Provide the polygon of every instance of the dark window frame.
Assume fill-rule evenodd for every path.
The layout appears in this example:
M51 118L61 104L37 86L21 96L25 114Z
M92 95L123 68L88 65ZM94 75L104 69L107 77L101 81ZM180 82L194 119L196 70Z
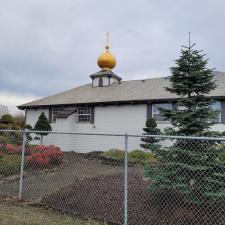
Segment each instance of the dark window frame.
M218 112L217 113L216 117L214 121L217 125L218 124L222 123L222 108L221 101L216 100L210 107L214 110Z
M57 113L62 112L64 109L64 107L54 107L53 106L52 111L51 123L56 123Z
M99 79L99 87L103 87L103 80L101 76Z
M78 107L77 112L77 117L76 122L79 123L92 123L92 111L91 107L87 107L81 106L83 107Z
M163 102L161 103L152 103L152 118L154 118L155 119L157 123L170 123L170 121L168 120L160 119L159 121L159 118L166 118L164 117L161 115L160 116L159 108L164 108L160 106L165 105L170 105L170 107L166 109L171 109L172 111L172 107L173 107L171 102ZM157 110L159 113L156 113L153 111ZM158 105L157 109L156 107L155 109L156 105ZM154 115L158 115L158 117L156 116Z

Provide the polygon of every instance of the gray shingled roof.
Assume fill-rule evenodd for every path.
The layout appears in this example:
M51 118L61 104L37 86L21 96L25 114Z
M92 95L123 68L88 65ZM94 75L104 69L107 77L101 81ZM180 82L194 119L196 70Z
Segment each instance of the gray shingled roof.
M156 78L141 80L137 80L123 81L118 84L114 84L110 86L106 87L92 87L92 84L88 84L78 87L50 96L25 104L18 106L21 109L32 107L45 106L49 105L82 104L93 104L102 103L136 101L149 101L171 99L177 99L176 95L170 93L165 90L165 87L169 86L169 80L162 77L160 78ZM211 92L209 96L216 97L220 97L225 98L225 73L219 72L214 72L218 87Z

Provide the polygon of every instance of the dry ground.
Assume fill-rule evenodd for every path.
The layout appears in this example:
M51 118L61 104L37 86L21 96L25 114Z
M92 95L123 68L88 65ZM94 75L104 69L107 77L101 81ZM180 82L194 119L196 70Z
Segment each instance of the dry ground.
M98 221L80 219L61 213L58 212L51 209L47 209L43 208L29 206L27 203L23 202L19 202L15 200L9 199L5 199L1 198L0 201L0 225L107 225L106 223L96 222Z
M210 206L206 204L201 206L187 205L187 203L183 202L176 193L166 193L164 196L159 193L152 193L148 190L148 186L151 183L143 180L143 175L141 170L135 169L131 169L128 178L129 183L128 200L128 225L225 225L225 205L214 204ZM80 180L68 186L49 196L43 197L42 202L52 207L57 209L91 218L103 219L109 222L123 224L123 190L123 178L120 173L115 175L108 175Z
M100 163L96 162L95 155L93 159L91 157L85 158L83 154L78 154L74 152L70 152L68 153L64 153L64 163L60 167L56 167L50 170L46 169L42 170L32 170L30 167L29 170L25 170L23 185L23 193L22 197L29 200L40 200L44 196L56 191L64 186L68 185L79 179L82 179L90 177L94 177L104 175L109 175L123 172L123 167L119 166L107 165ZM19 175L9 177L5 178L0 178L0 194L18 196L19 186Z
M60 167L55 168L51 170L30 170L25 172L24 183L23 197L29 200L38 200L50 207L65 212L80 216L83 218L90 218L119 224L123 224L123 215L124 209L123 202L124 182L123 169L122 165L104 164L93 158L85 158L84 155L73 153L65 153L65 163ZM128 217L129 225L145 225L149 224L154 225L225 225L225 205L206 205L199 207L185 205L175 193L164 196L150 193L148 189L150 182L143 179L143 168L133 167L129 167L128 186ZM14 206L0 203L0 220L3 225L23 225L45 224L49 225L56 224L72 224L87 224L96 224L92 222L73 220L69 217L61 217L61 215L55 214L50 211L46 214L46 211L38 211L43 209L35 209L29 206ZM18 195L19 179L3 178L0 182L0 194ZM43 218L48 222L49 217L49 224L40 220ZM25 222L20 222L22 218ZM13 224L14 221L18 222Z

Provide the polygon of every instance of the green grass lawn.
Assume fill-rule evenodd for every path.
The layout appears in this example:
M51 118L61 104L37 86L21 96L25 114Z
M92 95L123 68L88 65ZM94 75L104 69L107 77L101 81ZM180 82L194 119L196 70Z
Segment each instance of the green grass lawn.
M77 219L61 213L48 209L33 207L20 203L14 204L16 203L12 203L0 202L0 225L108 225L105 223L97 222L89 220L85 220Z

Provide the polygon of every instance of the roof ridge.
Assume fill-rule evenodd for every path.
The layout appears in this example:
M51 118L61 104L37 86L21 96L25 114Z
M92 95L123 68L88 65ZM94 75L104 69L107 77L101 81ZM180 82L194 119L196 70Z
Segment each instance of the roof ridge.
M128 80L120 81L122 82L126 82L139 81L149 80L158 79L167 78L170 76L161 76L163 77L158 77L148 78L140 79Z

